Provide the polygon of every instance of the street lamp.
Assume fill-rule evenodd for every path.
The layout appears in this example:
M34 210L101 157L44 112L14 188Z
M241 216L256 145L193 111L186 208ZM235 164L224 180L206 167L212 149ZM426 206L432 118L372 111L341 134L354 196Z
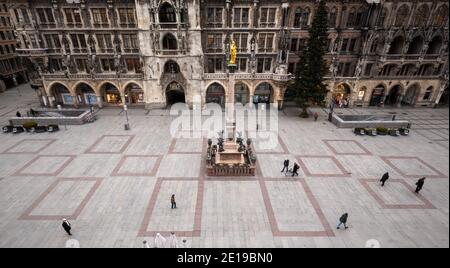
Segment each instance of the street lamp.
M123 108L125 112L126 118L125 130L130 130L129 120L127 110L128 112L128 108L126 104L125 105L124 103Z

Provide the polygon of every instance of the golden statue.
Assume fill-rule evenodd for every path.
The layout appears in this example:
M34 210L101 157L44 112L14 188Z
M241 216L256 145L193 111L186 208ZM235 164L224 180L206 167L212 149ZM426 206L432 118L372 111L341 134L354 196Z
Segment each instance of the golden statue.
M236 60L237 50L236 42L234 40L231 42L230 55L230 60L229 64L231 65L235 65L236 64Z

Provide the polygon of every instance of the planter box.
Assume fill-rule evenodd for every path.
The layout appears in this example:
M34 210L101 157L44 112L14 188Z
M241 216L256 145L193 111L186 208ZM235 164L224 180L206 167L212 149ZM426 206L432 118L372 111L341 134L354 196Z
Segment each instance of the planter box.
M23 125L24 122L31 121L35 122L39 125L44 125L42 126L51 125L81 125L88 122L92 119L93 115L95 121L95 115L91 114L90 110L71 110L67 109L59 110L51 109L53 110L35 109L39 113L48 113L50 116L25 117L14 117L9 120L11 125ZM59 112L62 116L57 116Z
M355 115L350 116L340 115L333 113L331 122L339 128L376 128L380 127L391 128L405 128L409 125L411 125L410 121L398 120L392 121L392 116L381 116L359 115L361 116Z

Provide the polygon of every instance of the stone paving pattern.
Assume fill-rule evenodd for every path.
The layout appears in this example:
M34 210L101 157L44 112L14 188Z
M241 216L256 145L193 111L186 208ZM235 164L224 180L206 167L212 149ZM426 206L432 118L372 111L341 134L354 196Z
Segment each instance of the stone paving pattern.
M348 129L338 129L326 121L325 110L314 109L320 113L319 121L297 118L297 109L287 109L279 115L279 144L274 150L258 149L259 140L255 140L255 149L258 153L259 167L256 178L210 178L206 176L202 154L206 145L206 139L172 139L169 127L172 119L166 111L129 110L131 131L122 130L125 119L118 109L107 108L100 111L98 121L89 125L63 127L59 133L1 135L0 150L0 247L63 247L69 238L62 230L60 221L64 216L72 221L74 238L80 241L81 247L141 247L143 239L152 242L156 232L167 234L174 230L180 239L187 238L189 247L364 247L367 239L377 239L383 247L449 247L449 180L448 109L344 109L336 112L349 114L368 113L397 113L397 117L412 120L414 129L409 137L372 137L356 136ZM35 93L22 90L25 97L19 100L16 90L0 94L0 119L3 123L20 108L36 105L30 96ZM301 163L300 177L291 178L280 173L285 158ZM349 230L336 230L339 216L345 212L349 213ZM420 195L413 194L414 183L421 176L429 177ZM377 181L386 170L391 174L391 179L383 189ZM170 194L176 194L178 209L170 209Z

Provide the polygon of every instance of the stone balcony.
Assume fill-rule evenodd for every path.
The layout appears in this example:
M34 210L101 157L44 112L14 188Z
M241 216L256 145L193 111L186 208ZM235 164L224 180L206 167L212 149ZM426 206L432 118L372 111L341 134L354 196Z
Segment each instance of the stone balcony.
M283 74L263 73L252 74L250 73L235 73L234 76L236 80L273 80L277 81L286 82L290 80L291 79L291 75L287 74ZM203 76L204 79L209 80L227 80L228 78L228 74L226 73L205 73Z
M68 77L65 74L61 73L49 73L43 75L43 78L47 80L74 79L94 79L92 78L99 79L118 79L117 74L115 73L97 73L92 75L92 74L83 73L77 74L69 74ZM120 78L122 79L143 80L144 77L142 73L130 73L128 74L121 74Z
M438 54L425 54L427 55L419 54L388 54L390 55L385 55L382 59L384 58L385 61L399 61L403 62L408 61L420 61L418 60L434 61L440 59L440 55Z
M48 48L35 48L33 49L16 49L16 53L17 53L19 57L44 57L46 56L48 52Z

